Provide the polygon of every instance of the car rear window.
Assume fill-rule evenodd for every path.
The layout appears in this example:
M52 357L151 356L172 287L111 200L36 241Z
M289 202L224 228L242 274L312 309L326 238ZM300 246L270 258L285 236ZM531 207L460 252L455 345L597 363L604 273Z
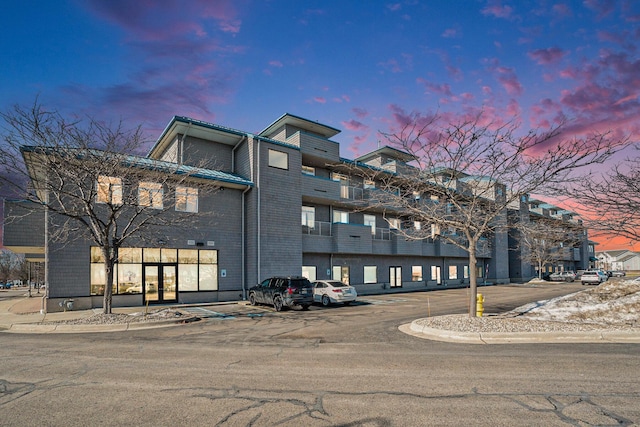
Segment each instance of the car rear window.
M304 288L305 287L312 287L312 285L310 281L306 279L300 279L296 280L291 280L291 286L294 287L300 288L300 287Z
M336 281L333 281L329 282L330 285L337 288L344 287L348 287L344 283Z

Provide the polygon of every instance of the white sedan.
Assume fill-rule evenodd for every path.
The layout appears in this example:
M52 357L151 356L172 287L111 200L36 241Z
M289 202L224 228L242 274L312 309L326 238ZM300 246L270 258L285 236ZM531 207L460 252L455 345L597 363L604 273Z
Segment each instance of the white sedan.
M356 289L339 281L332 280L328 281L318 281L314 282L314 302L320 302L324 307L328 306L332 303L343 303L347 305L356 300L357 296Z

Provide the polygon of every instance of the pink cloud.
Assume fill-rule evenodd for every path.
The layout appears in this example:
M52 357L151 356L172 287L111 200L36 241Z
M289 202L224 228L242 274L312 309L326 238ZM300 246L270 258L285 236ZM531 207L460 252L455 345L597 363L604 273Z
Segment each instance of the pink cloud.
M397 11L401 9L401 4L399 3L395 3L387 5L387 8L391 11Z
M598 14L598 18L603 18L610 14L614 11L616 4L616 0L584 0L583 3L586 7L594 11Z
M513 69L508 67L499 67L496 69L497 73L497 78L505 90L509 95L522 95L523 89Z
M460 37L460 29L458 28L447 28L449 29L445 29L445 31L440 35L444 38L455 38Z
M493 1L480 11L482 14L488 16L492 16L497 18L510 19L513 17L513 7L506 5L502 5L500 1Z
M561 49L557 47L553 47L545 49L539 49L529 52L528 56L538 64L541 65L546 65L559 62L565 55L567 53Z
M315 97L314 96L313 101L317 103L324 104L328 101L325 100L327 99L323 97Z
M365 131L369 129L369 127L358 121L351 119L353 120L346 121L342 121L341 123L344 127L346 129L352 131L361 131L365 130Z
M428 93L432 93L444 95L449 96L453 96L450 85L448 84L436 84L428 81L422 78L417 78L417 82L423 85Z
M552 11L555 17L569 17L573 16L573 12L568 4L560 3L552 6Z
M282 68L283 66L282 62L281 62L277 60L273 60L268 62L269 66L278 68Z
M365 109L356 107L351 110L358 118L363 119L368 116L368 111Z

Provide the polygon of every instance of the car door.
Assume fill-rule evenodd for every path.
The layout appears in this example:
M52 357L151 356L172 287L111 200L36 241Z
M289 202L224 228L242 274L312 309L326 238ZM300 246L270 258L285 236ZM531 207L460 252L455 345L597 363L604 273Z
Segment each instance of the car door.
M271 305L273 302L274 296L279 294L279 289L282 285L283 279L279 278L272 278L268 286L265 290L265 304Z
M268 293L270 280L268 279L267 279L260 283L260 284L255 291L256 302L265 304L266 303L267 303L265 295L266 294Z
M326 291L326 284L321 282L319 282L315 284L315 286L313 294L314 302L321 302L322 298L322 296Z

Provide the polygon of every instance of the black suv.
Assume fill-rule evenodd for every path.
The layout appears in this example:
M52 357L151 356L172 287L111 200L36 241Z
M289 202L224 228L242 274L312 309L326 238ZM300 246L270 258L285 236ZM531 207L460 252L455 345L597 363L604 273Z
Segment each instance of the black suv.
M313 287L310 281L304 277L275 277L262 281L260 284L249 289L248 299L252 305L261 304L273 305L276 311L280 311L285 306L292 308L298 306L305 310L313 303Z

